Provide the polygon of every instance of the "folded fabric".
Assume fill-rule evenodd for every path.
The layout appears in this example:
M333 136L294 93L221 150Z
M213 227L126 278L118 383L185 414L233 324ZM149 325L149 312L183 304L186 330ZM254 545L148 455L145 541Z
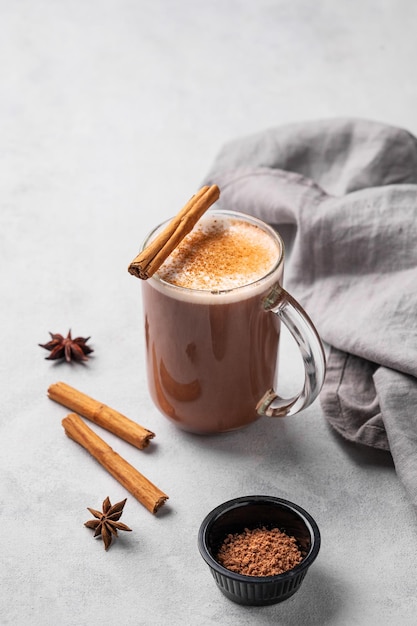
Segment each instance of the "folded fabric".
M204 183L216 183L221 189L220 207L236 210L256 216L280 229L287 229L293 234L290 258L286 265L286 286L309 313L329 351L326 379L320 396L324 414L332 426L348 440L391 451L398 475L417 507L417 143L417 139L405 130L370 121L357 119L331 119L274 128L225 144Z

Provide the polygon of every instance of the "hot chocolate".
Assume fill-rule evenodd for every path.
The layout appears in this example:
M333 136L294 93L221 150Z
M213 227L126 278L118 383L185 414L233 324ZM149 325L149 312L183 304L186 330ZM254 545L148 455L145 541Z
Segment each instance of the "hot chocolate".
M207 214L196 226L193 230L172 253L159 270L158 275L162 280L187 289L213 291L218 292L248 285L266 275L274 266L280 255L280 250L277 240L258 226L246 221L223 217L215 214Z
M153 400L162 412L179 426L192 432L203 433L227 431L242 427L257 419L256 406L267 390L273 387L275 381L279 325L279 319L265 310L264 301L274 285L280 281L282 270L282 250L280 240L270 228L260 226L256 220L225 213L207 213L154 276L143 283L148 379Z

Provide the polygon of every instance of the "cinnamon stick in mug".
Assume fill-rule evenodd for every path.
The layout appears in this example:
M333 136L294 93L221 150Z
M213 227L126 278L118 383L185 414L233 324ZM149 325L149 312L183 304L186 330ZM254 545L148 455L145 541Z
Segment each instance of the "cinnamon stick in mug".
M155 437L154 433L115 410L108 406L94 399L63 382L57 382L48 388L48 397L69 409L81 415L138 448L143 449L147 447L151 439Z
M220 196L220 191L217 185L203 187L192 197L178 214L172 219L161 233L141 252L140 252L130 264L128 268L129 273L145 280L152 276L159 268L172 252L192 229L200 218L205 212Z
M169 497L151 482L117 453L103 440L93 431L89 427L77 414L71 413L62 420L62 424L68 437L72 439L82 446L124 487L143 505L152 513L156 513L159 508L166 502Z

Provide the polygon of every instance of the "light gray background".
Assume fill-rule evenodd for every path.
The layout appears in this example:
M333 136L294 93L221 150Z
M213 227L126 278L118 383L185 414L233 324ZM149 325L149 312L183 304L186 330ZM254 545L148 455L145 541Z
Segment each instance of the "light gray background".
M382 626L415 624L417 605L415 574L416 518L388 455L344 443L325 423L318 402L297 417L282 421L262 420L240 433L197 438L174 429L151 404L145 379L140 284L126 269L150 228L179 210L205 176L224 141L288 122L339 116L363 117L401 126L417 134L417 6L410 0L315 0L205 0L0 0L0 270L1 274L0 549L0 623L10 625L158 625L173 624ZM198 525L209 510L226 499L254 493L268 493L294 500L312 513L322 530L322 548L299 593L283 604L265 608L241 608L221 596L197 550ZM59 380L72 384L154 430L158 435L148 451L141 452L96 429L121 454L171 496L168 504L154 518L80 447L65 437L60 421L68 412L45 397L48 385ZM85 507L98 508L108 494L113 502L129 497L122 520L131 527L107 552L82 524L91 517ZM49 363L38 344L48 340L48 331L66 333L70 327L75 335L90 336L95 355L86 366ZM284 394L298 387L299 363L293 344L284 336L280 385Z

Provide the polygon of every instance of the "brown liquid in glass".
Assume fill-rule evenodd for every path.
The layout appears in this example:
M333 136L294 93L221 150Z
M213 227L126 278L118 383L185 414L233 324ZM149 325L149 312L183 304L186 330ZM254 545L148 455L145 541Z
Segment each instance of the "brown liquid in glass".
M227 431L242 427L257 419L256 405L267 390L274 385L275 379L279 330L277 317L263 309L263 298L260 294L235 302L215 304L198 303L177 299L152 286L152 281L143 284L143 298L145 318L147 365L150 391L156 406L180 427L196 433L207 433Z

